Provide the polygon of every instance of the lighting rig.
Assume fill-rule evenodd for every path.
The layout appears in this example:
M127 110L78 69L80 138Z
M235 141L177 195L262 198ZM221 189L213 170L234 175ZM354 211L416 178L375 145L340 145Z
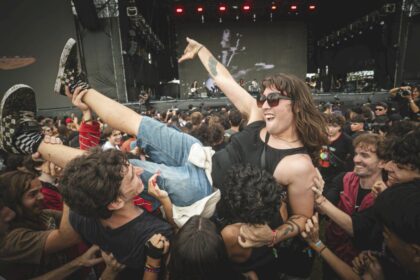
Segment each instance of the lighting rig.
M385 18L391 14L396 12L396 3L391 3L389 4L385 4L380 10L376 10L344 27L341 28L327 35L323 38L317 41L317 46L327 49L336 47L343 43L351 40L357 36L363 35L365 33L374 29L375 26L381 25L385 25Z

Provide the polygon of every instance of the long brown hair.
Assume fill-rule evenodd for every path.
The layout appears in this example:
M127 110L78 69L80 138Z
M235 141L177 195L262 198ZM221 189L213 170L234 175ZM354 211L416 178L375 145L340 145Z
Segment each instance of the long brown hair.
M273 87L282 92L286 92L288 96L292 98L292 108L295 119L295 123L299 138L302 142L311 157L312 161L315 166L318 162L320 149L324 145L328 145L327 126L321 113L315 105L311 94L307 85L301 80L294 75L279 73L274 75L266 77L262 82L263 91L268 87Z
M28 216L26 211L22 203L23 196L31 187L31 182L39 176L38 174L25 170L17 170L13 171L7 172L0 176L0 186L3 190L3 196L5 204L16 213L16 217L14 219L11 223L11 229L21 227L26 227L28 226L33 229L41 230L45 230L47 228L45 226L39 218L40 217L34 217Z

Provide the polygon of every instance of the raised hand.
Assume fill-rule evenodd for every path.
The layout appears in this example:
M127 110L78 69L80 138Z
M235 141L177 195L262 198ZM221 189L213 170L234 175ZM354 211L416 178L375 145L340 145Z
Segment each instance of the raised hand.
M384 279L384 276L382 268L377 258L375 257L373 252L369 251L363 251L363 252L353 259L352 263L353 265L353 270L356 274L360 275L364 275L362 279L372 279L379 280Z
M157 182L157 177L160 176L160 172L159 171L151 177L148 182L148 194L159 200L162 199L166 198L168 197L168 193L164 190L161 190L158 185Z
M187 47L185 48L184 53L178 61L180 63L186 60L190 60L194 58L202 47L203 47L203 45L194 40L187 37L186 39L188 43Z
M98 252L99 254L100 249L97 245L93 245L82 255L77 258L78 261L82 266L87 267L91 267L104 261L102 257L98 257L97 254Z
M316 205L318 205L322 204L325 200L326 199L323 195L323 192L325 183L318 169L316 169L317 174L314 178L313 180L314 186L313 184L312 189L315 195L315 201Z
M372 194L375 198L386 189L387 189L388 186L381 180L380 180L376 182L375 182L371 190Z
M305 225L305 230L301 232L301 235L304 240L311 246L311 245L315 245L320 241L319 236L319 228L318 217L318 213L314 213L316 214L310 219L308 219Z
M73 93L70 93L70 91L66 85L66 95L72 103L75 106L81 110L82 112L85 111L89 110L89 106L85 103L83 102L83 98L87 91L86 89L82 89L81 87L77 87Z

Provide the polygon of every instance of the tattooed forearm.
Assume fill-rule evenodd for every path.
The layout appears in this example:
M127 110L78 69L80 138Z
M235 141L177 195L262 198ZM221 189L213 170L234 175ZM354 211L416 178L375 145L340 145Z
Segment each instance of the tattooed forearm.
M293 232L294 228L293 230L293 225L292 225L288 223L286 223L287 227L284 232L283 231L282 237L286 236L290 233Z
M217 61L213 56L210 56L209 59L208 63L210 74L213 76L217 76L217 71L216 67L218 62Z

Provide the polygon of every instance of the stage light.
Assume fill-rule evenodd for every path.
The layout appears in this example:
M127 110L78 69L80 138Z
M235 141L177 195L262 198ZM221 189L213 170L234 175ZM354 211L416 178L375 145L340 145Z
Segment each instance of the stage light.
M227 8L226 5L223 4L219 6L219 11L222 12L226 12Z
M312 4L311 3L308 7L309 11L315 11L316 9L316 5Z
M184 8L182 7L176 7L175 11L177 15L178 13L179 15L184 13Z
M251 8L250 5L246 4L245 5L244 4L242 8L244 12L249 12Z
M290 8L291 11L297 11L298 8L297 5L291 5Z
M196 9L197 13L203 13L204 12L204 8L202 6L198 6Z
M270 11L276 11L277 10L277 6L273 4L273 6L272 4L270 9L272 10Z

